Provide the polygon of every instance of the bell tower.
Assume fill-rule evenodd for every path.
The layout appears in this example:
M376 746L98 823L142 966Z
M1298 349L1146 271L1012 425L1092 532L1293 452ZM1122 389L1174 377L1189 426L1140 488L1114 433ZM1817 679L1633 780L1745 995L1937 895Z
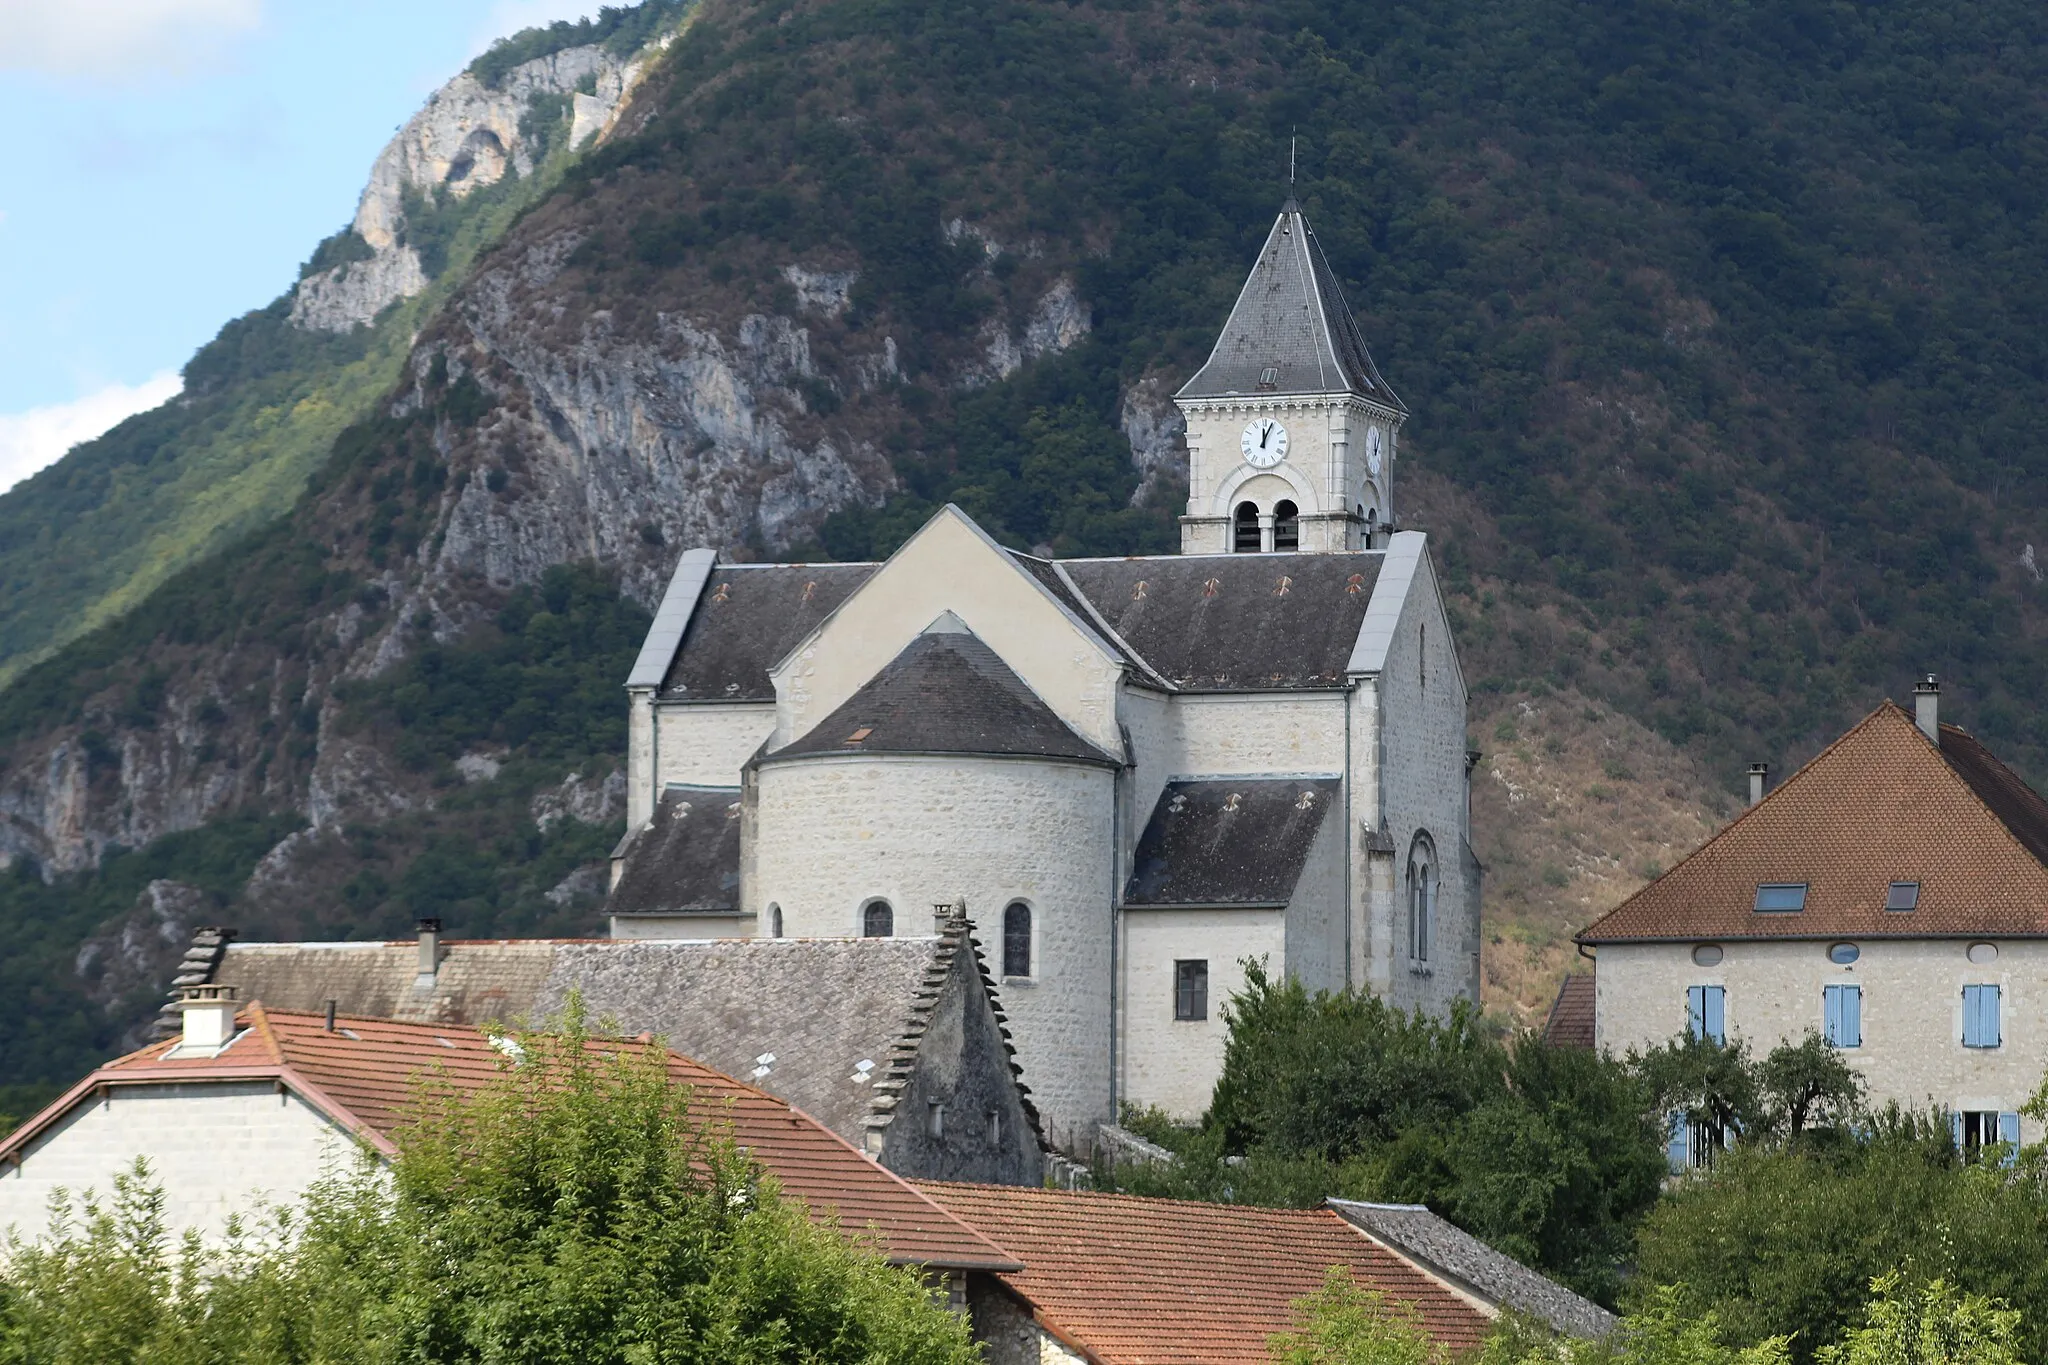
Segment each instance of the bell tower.
M1207 362L1174 397L1186 421L1190 496L1182 527L1182 553L1302 551L1333 552L1384 547L1394 525L1391 482L1399 429L1408 411L1380 376L1326 258L1294 198L1285 202Z

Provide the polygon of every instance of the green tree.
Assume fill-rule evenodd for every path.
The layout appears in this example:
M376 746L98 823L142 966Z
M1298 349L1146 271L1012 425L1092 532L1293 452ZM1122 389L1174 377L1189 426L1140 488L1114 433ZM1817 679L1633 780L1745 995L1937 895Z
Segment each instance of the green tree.
M1797 1140L1811 1123L1840 1129L1850 1123L1863 1108L1866 1090L1862 1077L1848 1064L1838 1049L1811 1027L1800 1042L1782 1044L1767 1055L1757 1069L1757 1087L1761 1096L1766 1128L1791 1140Z
M1687 1122L1727 1141L1737 1134L1762 1132L1767 1124L1757 1073L1743 1040L1724 1042L1687 1034L1641 1054L1631 1049L1627 1064L1641 1076L1657 1112L1683 1114Z
M1317 1292L1293 1304L1302 1321L1300 1328L1273 1336L1269 1345L1275 1365L1439 1365L1446 1358L1444 1349L1430 1340L1413 1315L1371 1288L1358 1285L1345 1267L1332 1266Z
M1981 1296L1963 1293L1942 1278L1913 1289L1897 1271L1872 1282L1877 1298L1868 1306L1866 1324L1849 1329L1841 1340L1818 1353L1822 1365L2018 1365L2022 1358L2016 1351L2020 1313Z
M261 1238L232 1234L226 1247L169 1246L159 1194L139 1169L117 1183L112 1205L85 1204L83 1222L60 1223L47 1242L16 1249L0 1287L0 1360L23 1363L516 1361L521 1362L903 1362L907 1365L966 1365L978 1358L961 1320L937 1305L914 1273L892 1267L779 1198L773 1182L732 1148L713 1111L670 1082L658 1048L593 1039L573 1013L560 1032L508 1035L503 1069L476 1092L429 1080L388 1172L371 1162L321 1183L300 1209L280 1213Z

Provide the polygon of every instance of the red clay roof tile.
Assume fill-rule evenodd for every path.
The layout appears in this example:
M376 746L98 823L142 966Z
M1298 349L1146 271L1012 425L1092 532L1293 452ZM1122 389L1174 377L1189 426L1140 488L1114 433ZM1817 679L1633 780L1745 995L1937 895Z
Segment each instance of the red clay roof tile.
M1965 731L1941 725L1939 747L1930 743L1903 709L1888 701L1692 854L1577 936L1581 944L1649 940L2014 936L2048 936L2048 804ZM1806 883L1805 910L1793 913L1759 913L1754 909L1757 886L1766 883ZM1904 913L1885 909L1888 887L1894 881L1919 882L1918 908Z
M1026 1268L1002 1274L1001 1280L1031 1305L1044 1327L1105 1365L1267 1365L1270 1336L1298 1325L1291 1305L1318 1290L1331 1266L1349 1266L1355 1281L1414 1311L1427 1335L1456 1354L1480 1343L1491 1320L1473 1305L1329 1211L1258 1208L1110 1194L919 1181L919 1187L965 1222L1017 1254Z
M237 1017L242 1030L216 1057L178 1057L176 1039L166 1040L110 1062L0 1144L2 1156L53 1123L81 1096L101 1085L275 1076L339 1123L388 1154L396 1151L391 1135L406 1121L418 1078L434 1074L463 1089L481 1087L506 1064L506 1058L478 1028L343 1016L330 1033L321 1014L269 1010L253 1001ZM695 1101L715 1111L735 1142L777 1179L786 1195L802 1200L818 1216L834 1216L852 1236L873 1236L892 1261L956 1268L1012 1268L1018 1261L808 1116L779 1099L673 1052L667 1053L670 1078L693 1088ZM593 1040L593 1048L618 1048L619 1040Z

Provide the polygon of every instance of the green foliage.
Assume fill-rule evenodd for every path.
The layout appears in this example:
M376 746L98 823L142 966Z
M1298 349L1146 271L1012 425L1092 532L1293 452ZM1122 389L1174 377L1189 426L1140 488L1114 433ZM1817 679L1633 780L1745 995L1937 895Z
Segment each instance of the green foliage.
M513 68L573 47L601 44L614 56L628 56L677 24L694 6L696 0L642 0L639 4L602 7L595 17L572 21L562 20L523 30L495 41L467 69L487 88L498 89Z
M138 851L110 850L96 870L46 883L36 868L25 860L0 873L0 927L10 949L0 960L0 1075L9 1083L0 1103L19 1120L52 1096L48 1087L73 1082L105 1058L126 1023L153 1012L162 999L160 984L151 986L142 998L98 1004L87 994L93 983L81 975L75 962L80 944L104 924L128 913L151 880L170 879L201 888L222 906L247 878L261 855L300 823L296 817L246 814L213 821L200 829L169 835Z
M141 1167L117 1180L111 1203L89 1202L40 1244L14 1248L0 1285L0 1362L100 1363L497 1361L548 1362L859 1362L863 1365L967 1365L978 1358L963 1321L933 1301L913 1270L894 1268L778 1198L774 1183L733 1148L715 1112L669 1081L660 1050L594 1039L574 1011L555 1033L518 1033L505 1041L510 1061L478 1092L426 1079L388 1180L370 1161L318 1184L301 1209L287 1209L259 1236L236 1230L224 1246L170 1245L160 1194Z
M1645 1093L1627 1069L1593 1052L1550 1048L1531 1036L1503 1044L1483 1032L1463 1008L1442 1021L1400 1011L1365 993L1309 993L1294 979L1275 983L1253 962L1244 993L1231 1001L1224 1069L1201 1131L1183 1134L1140 1114L1144 1135L1176 1150L1179 1159L1166 1166L1119 1165L1111 1178L1135 1191L1248 1202L1311 1205L1336 1192L1358 1198L1422 1202L1500 1249L1599 1297L1612 1298L1632 1227L1657 1196L1664 1165Z
M1442 1348L1432 1343L1411 1312L1406 1312L1373 1289L1357 1285L1346 1268L1333 1265L1316 1293L1294 1303L1294 1311L1303 1320L1300 1327L1272 1338L1270 1354L1277 1365L1440 1365L1446 1355Z
M1818 1354L1822 1365L2019 1365L2021 1357L2016 1350L2020 1314L1978 1295L1964 1294L1940 1278L1911 1291L1896 1271L1872 1283L1878 1297L1869 1305L1866 1324L1851 1328L1840 1342L1829 1345Z
M425 642L404 664L372 680L345 684L337 690L352 726L385 730L400 761L419 769L482 747L505 746L532 760L580 762L595 755L623 755L625 719L617 682L627 674L651 620L648 612L619 594L616 578L587 566L558 565L548 570L539 585L518 587L488 627L472 631L452 647Z
M1810 1028L1800 1042L1782 1044L1767 1055L1758 1068L1758 1087L1764 1100L1766 1126L1795 1141L1812 1125L1845 1130L1863 1110L1866 1091L1862 1076L1850 1066L1841 1051Z
M1803 1361L1857 1320L1871 1281L1899 1271L1913 1289L1939 1279L1961 1292L2000 1299L2024 1313L2019 1344L2023 1358L2041 1359L2048 1345L2048 1271L2037 1251L2048 1236L2048 1191L2028 1154L2017 1174L1994 1163L1962 1164L1942 1116L1919 1117L1892 1110L1875 1116L1867 1140L1789 1145L1739 1145L1674 1189L1644 1222L1637 1241L1641 1283L1677 1285L1690 1308L1714 1311L1736 1341L1792 1335L1794 1354Z

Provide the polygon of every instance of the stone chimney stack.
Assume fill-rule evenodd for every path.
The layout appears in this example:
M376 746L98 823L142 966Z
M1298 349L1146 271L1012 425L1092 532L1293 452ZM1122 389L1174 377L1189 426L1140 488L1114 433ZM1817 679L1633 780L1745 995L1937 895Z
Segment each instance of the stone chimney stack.
M1926 675L1914 689L1914 712L1916 725L1929 740L1938 744L1938 717L1940 688L1936 676L1930 673Z
M439 918L422 918L417 921L418 937L418 960L417 971L419 979L430 982L437 975L442 924Z
M196 1051L217 1051L233 1037L236 1011L236 986L223 984L200 984L179 988L177 1006L182 1016L180 1048Z
M1753 807L1757 805L1763 800L1768 788L1769 765L1764 763L1752 763L1748 769L1749 797L1748 804Z

